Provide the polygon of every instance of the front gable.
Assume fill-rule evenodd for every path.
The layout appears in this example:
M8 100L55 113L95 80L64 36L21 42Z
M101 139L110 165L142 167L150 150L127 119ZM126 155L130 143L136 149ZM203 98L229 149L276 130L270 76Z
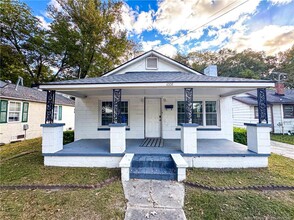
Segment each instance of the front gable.
M179 72L192 73L198 75L202 75L202 74L174 60L159 53L155 51L151 50L151 51L145 53L125 63L111 71L105 74L104 76L116 75L120 74L124 74L127 72Z

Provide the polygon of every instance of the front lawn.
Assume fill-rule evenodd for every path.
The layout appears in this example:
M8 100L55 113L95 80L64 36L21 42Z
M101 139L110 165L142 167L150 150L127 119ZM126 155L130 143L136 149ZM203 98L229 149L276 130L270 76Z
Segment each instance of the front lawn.
M266 191L262 192L254 191L236 191L214 192L186 187L185 207L184 208L187 219L229 219L227 220L236 219L273 219L290 220L294 219L294 191Z
M290 219L294 219L294 191L255 191L251 190L217 192L209 191L190 187L186 187L185 205L184 209L188 219ZM187 173L187 181L199 183L212 186L238 186L261 185L267 185L274 184L294 186L294 160L273 154L269 159L269 167L262 169L189 169Z
M98 190L58 190L60 191L52 190L10 190L0 191L0 219L59 219L124 219L126 204L121 183L117 181L109 185Z
M116 181L100 189L86 190L76 189L78 190L4 190L0 191L0 219L123 219L126 206L122 186L120 181ZM0 154L1 160L0 179L1 185L32 184L95 184L112 177L120 177L119 169L93 168L77 168L45 167L43 164L43 158L41 154L41 139L35 139L6 145L0 147ZM19 157L13 157L19 155L24 152L31 152L36 151Z
M47 167L43 165L43 158L41 154L41 138L21 142L9 144L0 147L0 152L1 160L4 160L13 156L21 153L35 150L36 152L2 162L1 165L1 170L0 181L2 185L23 184L94 184L115 176L119 177L120 173L119 169L90 168Z
M193 168L187 170L187 181L193 182L197 182L203 184L207 184L213 186L237 186L260 185L268 185L272 184L281 185L294 185L294 160L292 159L281 156L273 154L269 158L269 164L268 168L250 169L201 169Z
M279 142L286 143L293 145L294 145L294 135L289 135L275 134L271 134L271 140Z

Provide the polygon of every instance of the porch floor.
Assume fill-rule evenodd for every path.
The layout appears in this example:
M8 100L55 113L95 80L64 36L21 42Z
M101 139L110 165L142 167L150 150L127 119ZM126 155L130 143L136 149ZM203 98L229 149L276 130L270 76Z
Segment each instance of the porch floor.
M125 153L129 153L140 154L167 154L178 153L184 156L259 156L260 154L255 153L247 149L247 146L237 143L231 141L226 139L198 139L198 154L185 154L181 151L180 146L180 139L164 139L163 147L139 147L145 139L127 139L126 144L126 149ZM123 156L124 153L114 154L110 153L110 139L82 139L71 143L66 145L65 144L63 149L55 153L43 154L45 156Z

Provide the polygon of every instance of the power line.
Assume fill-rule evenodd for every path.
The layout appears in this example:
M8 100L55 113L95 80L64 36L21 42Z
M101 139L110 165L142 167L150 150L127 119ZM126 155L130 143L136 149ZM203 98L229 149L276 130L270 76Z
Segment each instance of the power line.
M250 0L247 0L243 2L233 8L218 16L212 19L196 28L177 38L171 41L170 40L170 44L176 41L177 41L182 38L193 32L194 32L200 28L201 28L221 17L225 15L239 7L249 1ZM238 1L234 1L234 2L230 4L218 11L212 15L207 18L210 18L214 16L225 9L229 7ZM157 50L161 48L166 45L162 45L162 46L157 47Z

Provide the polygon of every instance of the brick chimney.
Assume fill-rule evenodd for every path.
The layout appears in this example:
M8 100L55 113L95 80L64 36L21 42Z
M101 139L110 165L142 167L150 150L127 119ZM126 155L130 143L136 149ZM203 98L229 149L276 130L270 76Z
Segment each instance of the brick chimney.
M282 96L286 95L284 93L284 83L280 82L277 82L275 83L276 95Z

